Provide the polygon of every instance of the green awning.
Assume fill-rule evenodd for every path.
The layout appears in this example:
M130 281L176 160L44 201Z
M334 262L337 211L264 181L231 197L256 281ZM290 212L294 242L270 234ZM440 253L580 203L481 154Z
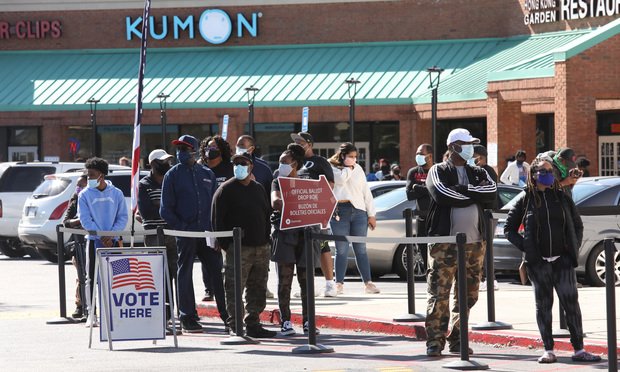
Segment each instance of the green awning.
M287 46L219 47L163 49L153 47L148 51L144 93L144 108L159 108L158 93L169 94L168 108L213 108L244 107L247 103L244 88L253 85L261 89L256 96L256 105L266 107L347 105L348 95L345 80L352 77L360 80L356 97L358 105L395 105L430 102L427 67L434 65L444 68L440 90L440 102L486 98L485 89L490 78L506 76L536 77L553 71L552 53L567 45L572 47L562 55L571 57L570 51L583 50L582 39L590 46L618 33L618 19L598 31L573 31L505 38L428 41ZM139 53L138 49L116 49L112 50L89 50L0 52L0 70L3 74L0 96L0 111L88 110L87 100L92 97L100 100L98 109L134 109Z

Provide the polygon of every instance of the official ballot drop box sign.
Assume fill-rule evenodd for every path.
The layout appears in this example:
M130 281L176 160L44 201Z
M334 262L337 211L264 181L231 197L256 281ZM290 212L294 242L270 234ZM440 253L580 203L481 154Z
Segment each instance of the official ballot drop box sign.
M165 292L164 257L162 253L147 253L143 254L107 254L101 256L99 265L102 270L101 284L100 288L108 296L100 296L100 307L106 306L107 314L110 318L110 332L112 341L146 340L165 339ZM100 341L107 341L107 316L104 316L104 311L100 311Z

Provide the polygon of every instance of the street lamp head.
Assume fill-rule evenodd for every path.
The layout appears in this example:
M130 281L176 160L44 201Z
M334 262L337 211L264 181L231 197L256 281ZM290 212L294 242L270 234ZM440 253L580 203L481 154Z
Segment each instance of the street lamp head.
M248 86L250 87L246 87L243 89L247 92L248 98L248 103L249 105L253 105L255 98L256 93L261 89L252 85Z
M439 67L435 65L434 65L426 69L429 74L429 81L430 83L429 88L433 89L438 87L440 79L440 76L444 69Z
M349 85L348 86L348 92L349 98L355 98L357 89L357 84L361 83L360 82L360 81L352 77L350 78L345 80L345 84ZM353 88L353 94L351 94L351 88Z
M255 87L252 85L248 86L250 87L245 87L244 90L248 92L256 92L260 90L260 88Z
M360 82L360 81L354 78L350 78L345 80L345 83L350 85L355 84L361 83Z
M100 102L101 101L96 99L92 97L86 101L88 102L86 103L95 104L96 104Z
M164 100L170 97L170 95L165 94L162 92L163 93L159 93L156 97L160 99L160 100Z

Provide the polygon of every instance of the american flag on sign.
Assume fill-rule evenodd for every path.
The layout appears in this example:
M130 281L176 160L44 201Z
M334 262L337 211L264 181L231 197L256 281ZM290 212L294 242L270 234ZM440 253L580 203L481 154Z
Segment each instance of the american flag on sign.
M156 290L151 268L150 262L144 261L140 261L135 258L126 258L114 261L110 263L112 267L112 289L133 285L136 290L149 289Z

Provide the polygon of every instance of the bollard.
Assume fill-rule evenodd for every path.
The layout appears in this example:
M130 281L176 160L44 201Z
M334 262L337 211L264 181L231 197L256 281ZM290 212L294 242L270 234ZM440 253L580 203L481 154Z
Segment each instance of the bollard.
M485 254L486 264L487 292L487 322L485 322L472 326L472 329L477 330L500 330L511 329L513 328L511 324L495 320L495 309L494 282L495 278L494 269L493 239L495 222L493 218L492 211L486 210L485 212L486 220L488 224L486 230L486 250Z
M467 286L465 245L467 236L463 233L457 233L456 237L457 243L457 253L458 295L459 307L460 329L460 360L443 365L443 368L447 368L461 370L484 370L489 369L488 365L475 361L469 359L468 322Z
M414 322L425 321L426 317L420 314L416 314L415 307L415 284L413 254L414 244L408 244L406 250L407 248L407 285L408 307L408 314L393 318L393 321L402 322ZM411 208L408 208L403 211L403 215L405 219L405 229L406 237L413 237L413 226L412 222L413 212ZM417 226L419 231L420 223Z
M605 270L607 317L607 329L608 351L608 371L618 372L616 326L616 317L615 280L616 282L615 263L616 248L613 238L608 238L604 240L605 247Z
M235 335L232 335L227 339L220 341L220 344L227 345L236 344L234 345L245 344L258 344L259 342L244 334L243 315L244 310L242 296L243 289L241 286L241 242L242 230L238 227L233 228L234 270L235 310Z
M66 293L64 251L64 233L59 229L64 226L60 224L56 226L57 238L58 271L59 283L59 294L60 310L60 314L59 318L56 318L46 321L46 324L66 324L76 322L71 318L66 317Z
M308 333L308 344L303 346L296 347L291 351L295 354L305 354L328 353L334 352L334 349L320 344L316 344L315 304L314 291L314 254L312 232L312 228L307 226L304 230L304 249L306 253L306 267L307 287L306 291L307 295Z
M568 338L570 337L570 333L568 329L567 330L567 325L565 316L565 312L562 306L558 300L559 320L560 328L552 332L553 339L554 338Z

